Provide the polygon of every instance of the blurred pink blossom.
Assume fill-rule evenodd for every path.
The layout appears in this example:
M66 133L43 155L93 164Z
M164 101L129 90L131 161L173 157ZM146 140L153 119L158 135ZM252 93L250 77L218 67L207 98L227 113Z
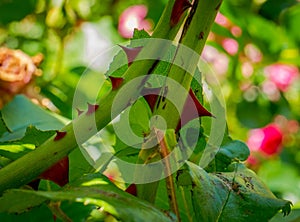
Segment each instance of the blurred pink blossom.
M237 37L241 36L242 32L242 29L238 26L232 26L230 30L232 34L236 37Z
M152 28L152 23L148 20L145 19L146 16L148 11L147 7L144 5L135 5L129 7L125 10L122 13L119 18L119 21L118 30L121 36L125 38L130 38L133 36L133 32L135 28L139 29L143 29L149 32Z
M293 82L299 75L299 71L297 67L293 65L284 64L280 63L275 63L265 68L264 71L269 80L275 84L279 90L284 91L282 92L286 91Z
M250 60L251 61L255 63L257 63L261 61L263 56L261 52L255 45L250 43L251 44L247 44L244 49L245 54Z
M216 17L215 22L221 26L225 27L229 27L230 26L230 22L224 15L219 12L218 12Z
M214 70L218 75L225 75L228 69L229 60L228 56L224 53L220 53L217 49L212 46L208 45L206 45L203 50L201 57L207 62L211 64Z
M265 81L262 85L262 91L267 95L270 100L274 102L279 101L280 97L280 93L275 83L271 81Z
M254 71L254 69L252 63L248 62L243 62L245 63L242 63L241 67L242 75L246 78L247 78L251 77Z
M259 163L259 159L255 156L252 154L250 154L247 160L247 163L253 166L260 164Z
M298 121L293 119L292 120L288 120L285 116L281 115L277 115L274 120L275 123L282 129L283 129L284 135L297 134L300 129L300 125Z
M203 50L202 55L201 55L203 59L210 63L214 61L216 57L219 54L218 50L214 47L209 45L205 45L204 49Z
M300 125L298 121L296 120L289 120L287 124L287 129L289 133L293 133L294 134L298 132L300 128Z
M226 38L222 40L222 45L224 49L229 53L227 54L234 55L238 52L238 50L239 46L237 41L231 38Z
M250 130L249 133L249 137L247 143L251 152L258 152L266 156L271 156L275 154L277 154L281 151L283 138L283 134L281 130L277 125L273 124L269 124L263 128Z

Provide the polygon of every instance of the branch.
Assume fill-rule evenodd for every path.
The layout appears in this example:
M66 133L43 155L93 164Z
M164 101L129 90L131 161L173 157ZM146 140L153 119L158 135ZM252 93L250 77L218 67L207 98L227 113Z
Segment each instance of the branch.
M166 85L170 93L176 95L177 108L170 100L161 100L159 104L157 104L157 108L154 112L154 114L162 116L166 121L168 129L176 129L178 123L180 119L180 113L182 112L183 106L187 98L191 82L198 63L207 38L218 11L223 0L195 0L188 18L187 17L180 40L181 45L178 46L174 60L167 77L178 82L186 90L182 94L178 95L177 85L172 84L167 78ZM178 113L174 113L174 109L178 108ZM181 63L181 67L177 66Z
M43 172L67 155L78 146L78 143L85 141L95 134L95 130L91 130L91 124L96 121L96 127L99 131L106 126L111 120L111 107L115 97L119 90L131 80L139 76L146 75L155 63L153 60L146 60L133 62L123 76L124 81L119 89L113 91L99 103L99 108L95 111L94 115L83 114L62 129L61 132L67 132L62 139L54 140L55 136L51 137L44 143L33 151L25 155L1 169L0 172L0 196L6 189L19 187L28 183L39 176ZM153 33L153 38L159 38L173 40L176 36L180 27L183 23L184 18L180 19L176 25L170 24L172 10L175 0L170 0L166 6L159 22ZM147 44L142 50L139 55L147 55L159 52L164 53L168 48L167 46L159 45L154 46ZM141 90L138 86L128 91L128 99L123 101L119 105L119 113L127 107L130 102L131 97ZM77 139L73 131L79 128L82 135Z

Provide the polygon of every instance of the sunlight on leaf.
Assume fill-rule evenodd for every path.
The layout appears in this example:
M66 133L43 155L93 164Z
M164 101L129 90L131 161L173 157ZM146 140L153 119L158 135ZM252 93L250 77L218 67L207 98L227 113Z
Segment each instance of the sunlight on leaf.
M240 164L236 166L237 168L236 172L226 173L208 173L198 166L190 162L187 162L192 180L195 185L192 190L193 194L193 205L197 220L204 221L265 221L271 218L281 209L284 215L286 215L290 212L290 208L291 202L285 200L277 199L272 193L259 179L254 173Z

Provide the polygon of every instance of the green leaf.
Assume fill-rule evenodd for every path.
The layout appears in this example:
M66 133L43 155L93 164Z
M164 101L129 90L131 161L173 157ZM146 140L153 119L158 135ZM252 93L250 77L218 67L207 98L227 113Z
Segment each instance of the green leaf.
M38 129L34 126L31 125L27 127L24 137L18 142L24 143L33 144L37 147L46 141L47 139L55 134L55 132L54 130L44 131Z
M20 190L15 189L17 190L8 190L0 199L0 212L13 213L22 213L29 210L31 208L37 206L41 204L47 200L45 197L37 195L33 195L30 190L24 190L18 189Z
M25 212L21 214L17 214L1 213L0 214L1 221L9 222L20 221L41 222L39 221L48 222L53 222L53 217L51 212L46 205L47 204L42 204L41 206L32 208L30 211Z
M273 217L281 209L285 215L289 213L291 203L285 200L277 199L272 193L259 179L254 173L240 164L236 165L237 169L236 172L224 173L218 173L214 174L208 173L198 166L190 162L187 162L194 185L192 190L193 196L193 205L197 221L229 221L233 222L237 221L241 222L245 221L266 221Z
M219 167L218 169L218 165L223 165L223 167L227 167L228 165L234 161L245 161L248 157L250 155L250 151L246 144L243 142L238 140L234 140L221 146L217 154L216 155L217 167L218 171L222 171Z
M149 38L151 37L146 31L142 29L143 30L134 29L133 38L132 38L133 40L138 39Z
M2 113L0 109L0 138L4 133L9 132L10 132L9 128L7 127L2 116Z
M21 213L22 214L0 213L1 222L2 221L26 221L35 222L46 221L53 222L53 214L49 209L46 204L42 204L42 205L32 208L31 208L26 211ZM89 218L90 219L94 219L94 222L96 218L93 212L95 210L97 210L96 206L90 205L84 206L80 203L72 202L70 202L65 201L61 203L61 210L75 222L85 221ZM30 200L25 200L25 202L30 201L30 203L34 203L34 199L32 199L33 195L29 195ZM13 194L12 198L15 198L15 194ZM41 204L38 202L36 202L36 204ZM25 197L26 195L21 195ZM9 198L9 196L6 197Z
M119 189L108 181L109 180L100 174L89 174L84 176L74 183L73 182L74 187L69 187L62 191L38 191L15 189L10 190L3 195L0 199L0 212L22 212L26 210L30 207L35 206L47 200L58 201L67 201L80 203L84 205L89 205L101 207L104 211L123 221L172 221L166 215L156 208L148 203L137 198Z
M91 163L90 165L80 149L75 149L68 155L69 159L69 181L72 182L83 176L84 174L93 172L95 171L94 167L91 166Z
M11 129L12 133L4 133L0 139L0 142L15 140L20 139L25 135L26 130L28 126L32 125L36 127L37 129L45 131L48 130L57 130L63 127L68 121L68 120L58 115L45 110L33 103L27 98L21 95L19 95L14 98L14 100L7 104L2 110L2 117L5 122L7 127Z
M10 160L15 160L19 158L29 152L35 149L35 146L31 144L9 144L7 145L0 145L0 156L4 157Z
M33 126L28 126L26 130L25 134L23 138L19 140L10 141L6 142L0 142L0 155L4 157L8 158L11 160L15 160L22 156L31 151L44 142L56 132L54 131L43 131L39 130Z
M140 137L143 137L145 133L146 133L150 132L149 125L150 118L151 112L147 103L145 100L138 100L130 107L129 116L129 121L132 126L133 126L132 129L135 134Z

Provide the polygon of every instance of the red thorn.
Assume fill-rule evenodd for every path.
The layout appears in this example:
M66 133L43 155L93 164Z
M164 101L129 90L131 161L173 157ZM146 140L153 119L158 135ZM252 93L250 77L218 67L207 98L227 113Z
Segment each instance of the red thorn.
M88 105L88 110L86 114L89 115L95 112L99 107L99 105L97 104L93 104L87 103Z
M199 117L204 116L209 116L214 117L210 112L205 109L199 101L197 97L195 95L192 89L190 89L189 94L189 95L192 100L192 102L194 102L198 112Z
M61 132L57 130L56 133L56 137L55 135L54 141L57 141L63 138L63 136L64 138L67 133L68 132Z
M134 195L132 196L137 196L137 189L136 184L132 183L134 184L130 184L129 187L126 188L128 189L124 190L128 193Z
M123 82L124 80L125 79L121 77L117 77L109 76L110 79L112 83L112 90L114 90L118 89Z
M65 157L45 171L37 178L42 179L50 180L59 185L59 186L63 186L69 182L69 158L67 157Z
M152 111L153 112L158 96L160 92L161 88L145 88L142 90L142 94L144 94L144 97L148 104L149 104L150 108Z
M137 56L139 52L140 52L143 47L142 46L133 48L126 47L121 45L119 45L124 51L126 54L128 62L128 65L129 67Z
M172 10L170 23L171 27L174 27L179 21L182 15L188 8L192 7L192 4L188 1L190 0L176 0L175 2Z
M191 120L199 117L206 116L214 117L210 112L206 110L198 100L191 88L190 90L189 93L189 95L186 102L185 103L181 116L181 119L177 126L176 131L177 133L179 130L179 129ZM194 105L195 107L196 105L197 113L193 112Z
M85 111L83 111L78 108L76 108L78 115L79 117L83 112Z

